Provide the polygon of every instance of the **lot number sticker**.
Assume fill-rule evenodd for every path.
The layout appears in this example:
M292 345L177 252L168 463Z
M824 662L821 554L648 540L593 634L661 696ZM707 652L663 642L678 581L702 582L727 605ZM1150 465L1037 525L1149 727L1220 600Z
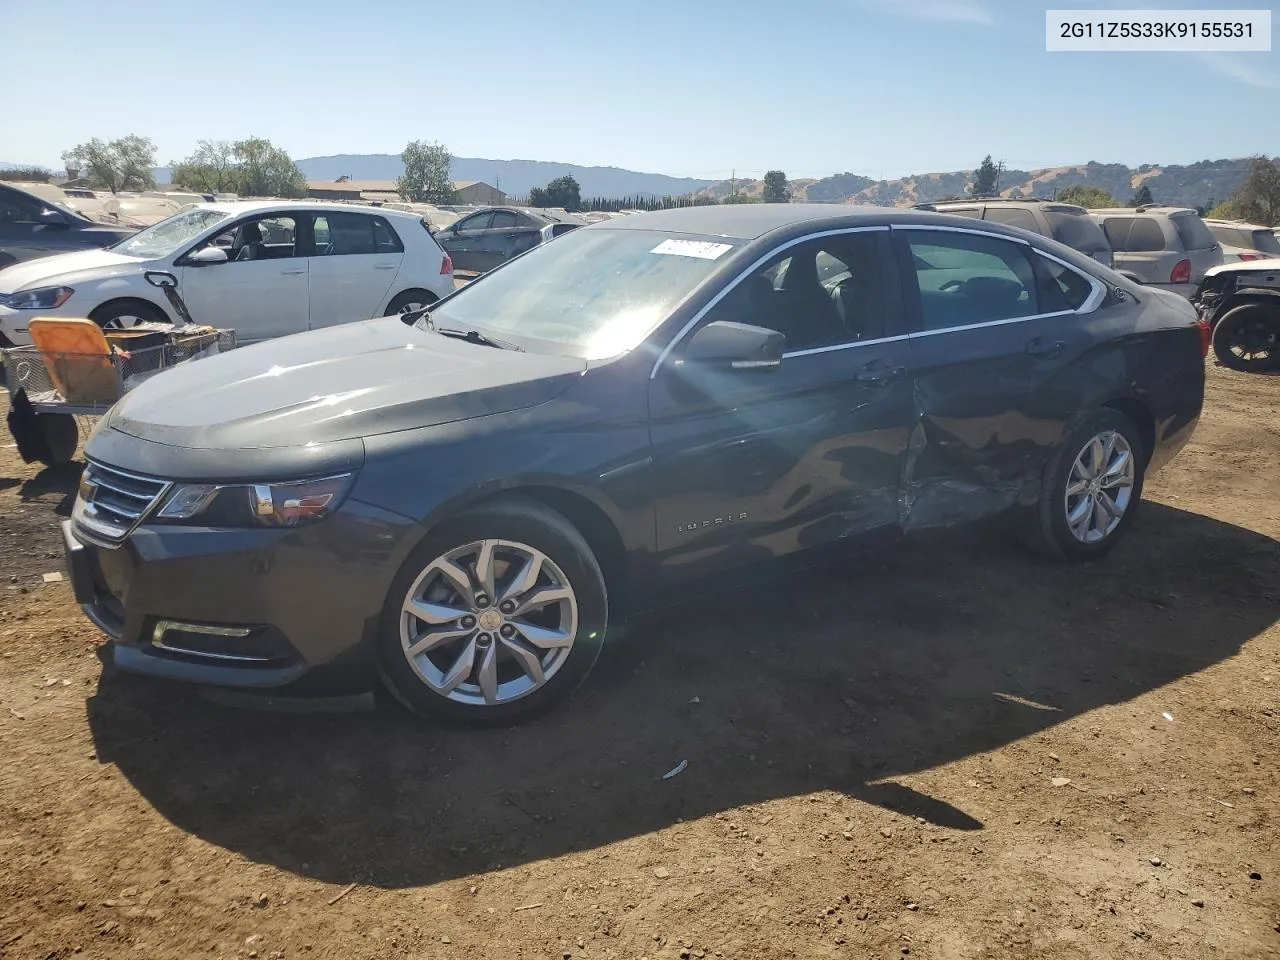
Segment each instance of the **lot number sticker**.
M652 249L650 253L683 256L711 260L717 259L730 249L732 245L722 243L676 239L667 239Z

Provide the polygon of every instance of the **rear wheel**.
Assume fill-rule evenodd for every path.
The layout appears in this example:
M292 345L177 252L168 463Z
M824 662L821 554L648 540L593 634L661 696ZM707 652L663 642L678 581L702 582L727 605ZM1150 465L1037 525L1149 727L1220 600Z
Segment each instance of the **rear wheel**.
M1212 341L1215 355L1219 362L1231 369L1244 372L1261 372L1280 366L1280 308L1256 303L1247 303L1231 309L1217 322Z
M428 291L420 289L411 289L400 293L389 303L386 316L401 315L425 308L439 299Z
M428 535L406 562L389 591L381 622L378 654L381 673L394 695L420 714L475 724L505 723L537 713L569 695L591 670L602 648L607 621L607 599L604 578L588 544L564 517L534 502L512 501L492 504L449 520Z
M1121 538L1136 513L1141 496L1147 457L1139 432L1129 419L1113 410L1103 408L1072 429L1047 466L1042 482L1041 494L1029 537L1032 545L1049 554L1073 561L1095 560L1108 553Z
M113 330L124 329L144 323L171 323L170 319L155 307L143 301L121 300L104 304L90 313L90 318L105 330Z

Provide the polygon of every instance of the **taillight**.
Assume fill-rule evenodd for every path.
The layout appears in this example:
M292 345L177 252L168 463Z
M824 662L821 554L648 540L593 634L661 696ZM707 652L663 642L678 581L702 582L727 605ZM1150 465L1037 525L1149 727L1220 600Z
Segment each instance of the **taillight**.
M442 275L452 275L454 268L450 255L446 252L443 256L441 264L440 273Z
M1253 261L1262 259L1261 254L1247 253L1240 253L1237 258L1241 261Z
M1185 259L1178 262L1173 269L1170 275L1169 282L1172 284L1189 282L1191 278L1191 260Z
M1202 358L1207 357L1211 344L1211 331L1208 319L1202 316L1198 319L1197 324L1200 334Z

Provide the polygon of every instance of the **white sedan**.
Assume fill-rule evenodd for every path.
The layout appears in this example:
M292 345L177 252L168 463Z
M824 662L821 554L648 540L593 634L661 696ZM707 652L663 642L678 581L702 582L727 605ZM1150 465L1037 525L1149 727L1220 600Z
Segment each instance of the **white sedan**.
M386 209L335 203L296 201L238 201L194 205L108 248L41 258L0 270L0 343L30 344L26 323L34 316L88 317L108 329L142 321L177 322L162 292L144 279L147 271L168 271L178 277L178 289L196 322L235 329L242 344L343 323L410 311L453 292L452 262L433 239L422 216Z

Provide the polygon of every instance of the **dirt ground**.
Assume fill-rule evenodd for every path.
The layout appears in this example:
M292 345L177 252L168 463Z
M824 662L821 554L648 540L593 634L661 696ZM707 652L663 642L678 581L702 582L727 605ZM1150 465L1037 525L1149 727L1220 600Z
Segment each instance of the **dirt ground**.
M42 471L0 448L0 956L36 960L67 957L602 958L1231 958L1280 957L1280 379L1211 369L1206 415L1192 446L1148 486L1143 515L1108 561L1075 568L1039 561L987 530L953 529L857 564L815 572L653 616L614 637L595 675L572 704L524 728L478 732L437 729L391 708L337 715L259 713L217 705L188 688L119 675L99 662L101 637L79 614L66 583L42 581L61 566L55 521L69 511L75 472Z

